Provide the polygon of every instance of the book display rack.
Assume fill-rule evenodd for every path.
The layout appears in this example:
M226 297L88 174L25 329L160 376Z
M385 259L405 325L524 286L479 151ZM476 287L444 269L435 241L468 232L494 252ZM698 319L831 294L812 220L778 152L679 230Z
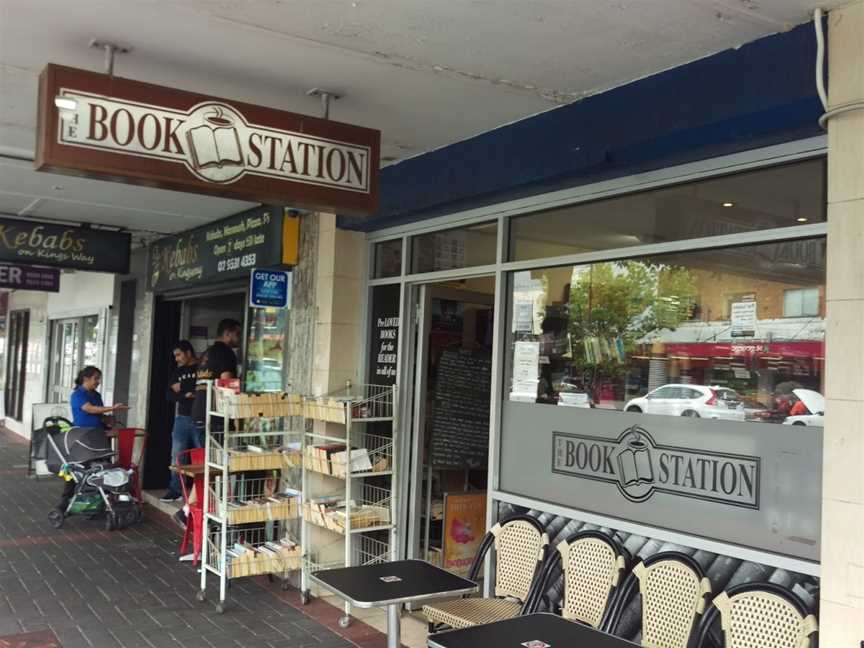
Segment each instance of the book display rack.
M301 495L303 431L302 399L290 394L271 394L249 395L209 383L207 394L204 482L202 562L199 601L206 599L208 577L219 579L219 599L216 612L223 613L230 579L249 576L264 575L282 580L283 588L287 589L291 572L300 569L302 561L299 521Z
M396 556L395 525L396 513L393 491L396 468L394 463L397 425L395 409L397 387L376 385L349 385L345 389L322 397L304 399L303 412L308 422L302 452L301 544L305 549L302 567L301 592L303 602L309 601L310 574L321 569L336 567L366 565L393 560ZM350 604L346 603L340 623L345 628L350 622Z

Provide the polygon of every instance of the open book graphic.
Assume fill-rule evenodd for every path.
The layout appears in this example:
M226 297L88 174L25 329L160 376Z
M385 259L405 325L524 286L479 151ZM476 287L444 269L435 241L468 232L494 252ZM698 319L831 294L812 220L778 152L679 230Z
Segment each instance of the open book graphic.
M643 442L635 438L629 442L627 447L618 454L617 460L620 474L624 486L646 483L653 483L654 479L649 447Z
M243 166L243 158L240 141L236 130L229 119L219 116L207 117L208 123L191 129L187 133L187 139L192 155L195 167L200 169L212 167L235 166Z

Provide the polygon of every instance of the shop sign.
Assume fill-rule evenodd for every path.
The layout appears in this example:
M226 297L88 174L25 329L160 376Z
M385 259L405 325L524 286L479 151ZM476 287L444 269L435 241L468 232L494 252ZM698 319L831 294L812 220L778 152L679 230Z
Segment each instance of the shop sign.
M254 308L285 308L290 304L291 286L291 273L286 271L261 269L256 268L251 271L250 282L250 306Z
M554 473L607 482L615 485L623 497L633 502L640 503L650 499L656 492L759 510L760 459L756 457L721 453L697 449L659 445L643 427L633 426L624 431L616 440L587 435L554 432L552 469Z
M56 268L41 267L0 263L0 288L15 289L48 292L59 292L60 286L60 270Z
M474 558L483 539L486 522L486 504L487 498L485 492L445 494L444 509L443 568L459 575L467 575Z
M754 300L735 302L731 304L731 337L753 337L755 334L757 318L757 302Z
M5 218L0 218L0 261L113 273L126 274L129 269L131 238L128 233L80 227L49 224Z
M156 292L190 286L205 281L219 281L247 277L255 266L279 266L282 262L282 235L283 209L275 206L255 208L179 235L159 240L150 247L150 288Z
M378 131L278 110L211 97L67 67L49 64L41 74L36 169L90 176L111 180L262 202L275 202L315 209L337 209L346 213L369 214L376 210L380 138ZM54 99L64 99L68 107L58 110Z

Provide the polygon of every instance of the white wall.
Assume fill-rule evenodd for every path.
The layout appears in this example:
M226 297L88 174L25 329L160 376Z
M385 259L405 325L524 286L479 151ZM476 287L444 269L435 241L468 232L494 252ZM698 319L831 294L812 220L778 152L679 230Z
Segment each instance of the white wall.
M28 343L24 392L24 401L21 421L12 419L9 412L6 413L5 424L7 428L23 436L30 437L32 404L44 400L45 387L44 376L47 371L47 305L48 297L46 293L26 291L15 291L9 295L9 311L22 310L30 310L30 325L28 335ZM4 375L7 369L5 357L2 369Z
M61 277L60 292L48 294L48 315L53 319L68 315L73 316L78 314L95 313L100 309L110 307L114 298L114 286L115 276L109 273L75 272L62 272Z
M30 309L30 324L27 355L27 363L22 420L18 422L7 415L5 421L6 427L21 435L29 437L32 423L32 404L45 402L49 367L49 320L93 314L100 315L99 356L105 360L112 356L108 340L116 341L116 337L109 330L112 319L108 314L114 300L115 288L115 277L111 274L74 271L61 273L60 289L59 293L45 293L29 291L16 291L10 294L8 310ZM102 391L106 403L110 403L113 389L113 364L104 368L105 373ZM4 364L2 371L7 370Z

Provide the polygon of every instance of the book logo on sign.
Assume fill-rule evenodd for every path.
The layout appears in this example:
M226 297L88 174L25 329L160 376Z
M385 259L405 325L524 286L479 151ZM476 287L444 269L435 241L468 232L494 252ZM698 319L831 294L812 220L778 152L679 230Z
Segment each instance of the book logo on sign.
M706 450L675 447L656 443L648 431L639 426L631 426L616 439L559 432L553 432L552 472L614 484L622 495L631 502L642 503L657 493L686 497L746 508L759 509L759 487L761 475L761 461L759 457L737 455Z
M235 123L237 118L227 113L227 106L214 106L211 112L203 114L204 123L187 130L187 140L192 156L193 164L198 174L205 177L212 175L211 181L221 181L211 169L228 169L238 176L242 174L244 165L242 147ZM202 116L193 113L190 119Z

